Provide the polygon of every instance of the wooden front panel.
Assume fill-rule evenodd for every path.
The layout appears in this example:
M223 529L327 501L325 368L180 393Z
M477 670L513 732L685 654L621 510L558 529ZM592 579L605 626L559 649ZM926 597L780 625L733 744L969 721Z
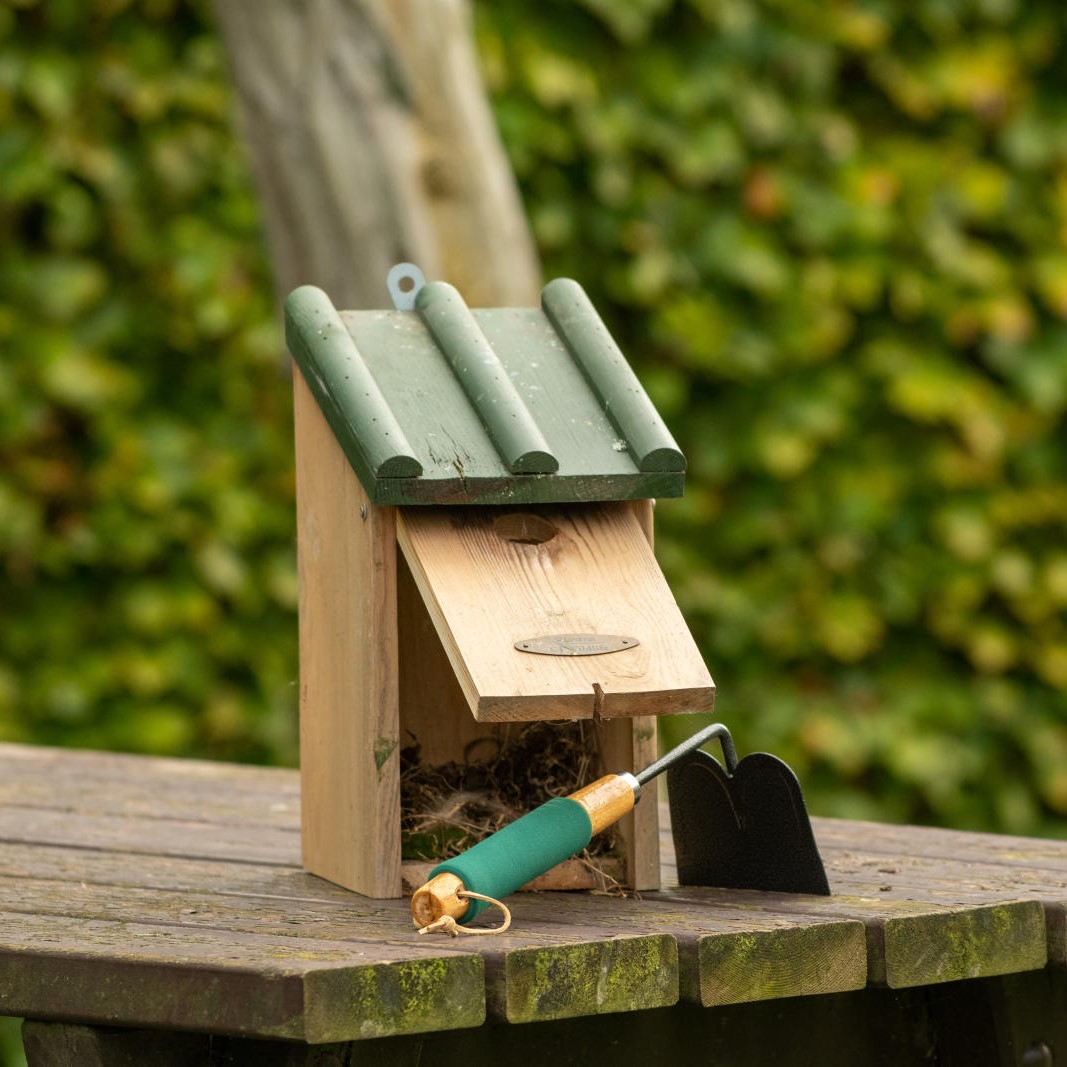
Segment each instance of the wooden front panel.
M397 539L469 705L478 721L628 717L711 710L715 687L655 559L640 520L629 502L520 509L486 508L407 508L398 510ZM621 651L589 656L550 656L519 651L513 646L526 638L568 633L628 636L640 643Z

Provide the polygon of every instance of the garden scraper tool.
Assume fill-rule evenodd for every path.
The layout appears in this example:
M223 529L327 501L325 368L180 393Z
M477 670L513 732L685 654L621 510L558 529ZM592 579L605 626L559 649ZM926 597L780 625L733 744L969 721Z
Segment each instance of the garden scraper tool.
M738 761L731 736L723 724L711 724L635 775L625 773L608 775L566 797L551 799L460 855L435 865L428 882L413 894L411 905L415 925L421 930L467 923L487 906L485 897L496 902L587 846L593 835L608 827L629 812L640 798L641 786L666 771L681 884L828 894L829 888L796 777L784 762L762 752ZM720 738L726 767L699 749L714 737Z
M768 753L751 753L739 762L729 734L720 726L725 767L709 754L691 746L669 762L667 785L679 884L825 895L831 894L798 781L788 764Z

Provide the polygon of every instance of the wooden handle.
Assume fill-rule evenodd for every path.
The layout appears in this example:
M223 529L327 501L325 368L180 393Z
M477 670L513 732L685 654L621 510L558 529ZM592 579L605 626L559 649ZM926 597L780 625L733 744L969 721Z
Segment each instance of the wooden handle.
M616 822L632 810L636 801L635 781L632 776L611 774L603 777L571 794L569 798L582 806L589 816L594 835Z
M470 902L458 896L459 891L464 890L464 883L455 875L448 872L442 872L413 893L411 904L412 916L416 926L421 929L446 914L457 921L465 915L470 906Z

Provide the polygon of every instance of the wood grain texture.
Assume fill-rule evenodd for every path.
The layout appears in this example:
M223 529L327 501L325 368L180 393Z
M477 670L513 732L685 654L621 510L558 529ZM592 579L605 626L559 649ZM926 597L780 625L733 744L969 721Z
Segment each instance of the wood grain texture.
M796 925L782 919L765 927L757 923L744 933L735 930L711 935L696 935L695 953L685 955L689 965L683 972L682 985L684 997L706 1007L812 995L863 988L868 980L864 926L857 921L833 921Z
M168 854L196 859L237 859L266 864L286 864L300 858L300 834L298 828L248 825L189 818L173 819L145 816L86 814L68 810L23 808L19 809L0 809L0 833L5 843L70 846L134 854L157 852L159 836L166 833Z
M3 746L4 773L0 778L0 818L22 808L55 809L68 804L81 813L201 820L205 816L204 794L216 798L209 811L217 819L231 825L252 823L299 831L300 788L298 776L291 770L188 759L176 760L116 753L57 749L38 746L9 744ZM122 792L115 790L116 780L122 782ZM58 780L64 779L63 789L57 789Z
M401 746L418 746L418 761L431 766L489 757L496 752L508 729L506 725L479 722L475 720L402 553L397 553L398 637L400 720Z
M984 836L886 827L815 819L835 895L829 898L677 887L628 898L587 894L515 894L513 929L501 936L456 941L415 935L406 900L363 898L301 870L295 807L299 780L294 772L0 745L0 1013L320 1041L363 1040L478 1024L482 1017L531 1023L618 1012L619 1025L648 1009L662 1011L675 999L724 1012L731 1005L781 1004L773 1018L806 1000L811 1014L829 998L868 982L868 994L956 989L968 975L1042 974L1053 911L1063 906L1067 842L990 839L982 861ZM153 785L160 799L155 812L148 805Z
M667 1007L677 1003L679 992L677 941L668 934L638 936L611 936L576 945L550 956L540 946L510 952L499 967L497 961L487 964L487 994L494 1014L516 1024Z
M341 307L376 307L386 300L385 275L398 260L413 260L431 278L447 278L477 307L536 303L540 273L533 242L481 81L468 5L427 0L391 0L390 4L329 0L311 6L293 0L220 0L214 6L225 45L244 135L269 237L279 301L296 286L309 283L323 287Z
M1005 834L980 833L923 826L897 825L819 817L817 821L820 845L827 850L859 851L897 856L926 856L932 858L979 862L1023 869L1057 870L1067 876L1067 850L1062 839L1029 838Z
M1047 936L1042 905L1036 899L1007 902L953 904L943 900L888 901L877 898L877 889L869 896L837 894L827 898L684 887L664 889L662 898L694 906L700 902L733 907L762 907L794 919L804 916L857 920L866 928L867 984L897 988L931 985L968 978L1030 970L1044 966L1047 959Z
M625 503L537 509L558 531L549 540L533 544L510 540L493 529L501 509L403 509L398 513L397 538L476 719L489 721L630 716L711 709L715 688L632 511ZM639 646L606 655L562 657L517 652L513 644L525 638L562 633L597 633L637 637Z
M920 923L906 916L890 917L883 922L881 930L884 960L884 974L875 972L870 978L892 988L903 988L1041 969L1047 961L1046 933L1043 908L1037 900L1022 901L953 908L930 914Z
M659 889L661 882L660 833L659 812L659 782L655 779L643 786L641 800L630 814L623 817L616 830L622 844L626 859L625 884L639 891ZM651 714L628 718L603 720L600 725L600 745L605 771L628 770L634 774L655 761L659 754L657 718ZM650 549L654 552L654 521L655 501L651 499L631 500L628 505Z
M634 805L634 789L628 780L615 774L602 777L570 794L570 798L579 804L589 816L593 835L613 825L632 810Z
M197 931L163 928L154 923L0 913L0 1001L6 1014L292 1038L314 1042L477 1025L484 1019L483 964L477 956L442 953L421 959L387 945L345 947L333 942L230 933L214 928Z
M314 873L372 897L398 896L401 892L399 822L399 730L395 524L393 509L372 507L302 377L294 373L300 638L300 736L302 779L302 840L305 867Z
M658 782L654 780L642 786L640 801L616 824L616 834L622 845L626 866L623 884L640 891L659 889L660 883L660 848ZM635 773L654 761L657 756L657 719L651 716L641 716L633 718L610 719L599 722L598 736L604 769L617 771L623 769Z

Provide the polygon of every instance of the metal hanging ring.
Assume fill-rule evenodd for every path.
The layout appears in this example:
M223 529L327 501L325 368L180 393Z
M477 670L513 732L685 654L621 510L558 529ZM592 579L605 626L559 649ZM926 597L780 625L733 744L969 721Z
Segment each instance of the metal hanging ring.
M425 277L419 267L411 263L402 262L394 265L389 271L386 281L387 287L396 310L410 311L415 309L415 299L418 292L426 283Z

